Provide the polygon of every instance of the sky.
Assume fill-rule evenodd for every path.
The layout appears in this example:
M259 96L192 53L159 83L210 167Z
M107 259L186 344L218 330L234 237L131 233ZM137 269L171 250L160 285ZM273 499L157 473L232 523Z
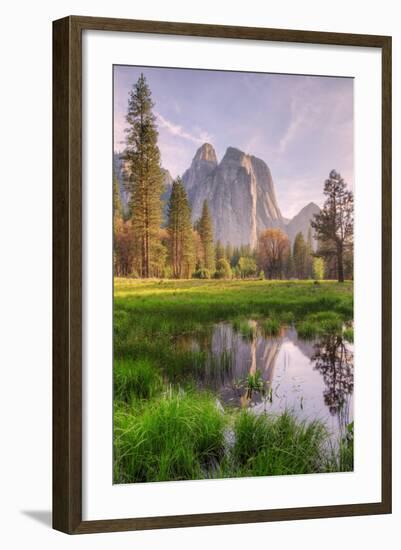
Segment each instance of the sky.
M205 142L213 144L219 162L230 145L264 160L271 170L279 206L284 217L291 218L311 201L323 206L323 184L332 168L339 172L352 189L354 173L353 158L353 78L275 74L126 66L114 66L114 151L122 151L125 146L126 115L129 91L143 72L151 89L158 129L162 164L175 179L189 167L197 149Z

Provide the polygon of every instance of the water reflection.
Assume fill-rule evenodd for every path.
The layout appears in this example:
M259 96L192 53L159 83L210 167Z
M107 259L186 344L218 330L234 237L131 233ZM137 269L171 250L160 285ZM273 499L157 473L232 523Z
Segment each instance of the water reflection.
M176 342L177 347L191 352L191 376L199 386L215 391L221 401L234 407L252 407L257 414L265 411L280 413L287 409L292 410L298 417L308 419L321 419L326 423L333 434L338 434L353 419L353 346L345 342L341 337L332 335L318 340L308 341L298 339L296 331L293 327L281 328L277 336L266 337L259 321L249 320L249 330L245 333L229 323L220 323L199 333L179 337Z
M347 425L350 421L350 417L351 397L353 393L354 386L353 363L353 352L350 348L340 336L332 335L328 335L315 344L315 352L311 359L314 363L314 367L323 377L325 385L325 389L323 393L324 401L332 416L337 416L339 421L340 429Z

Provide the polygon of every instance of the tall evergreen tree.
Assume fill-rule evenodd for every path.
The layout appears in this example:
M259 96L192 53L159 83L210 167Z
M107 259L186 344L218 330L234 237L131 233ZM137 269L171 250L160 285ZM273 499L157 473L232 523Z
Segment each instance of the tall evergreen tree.
M122 217L122 207L120 195L119 186L118 180L115 174L113 176L113 216L114 226L116 225L116 221L120 218Z
M314 253L312 235L312 229L313 228L309 227L307 235L306 246L306 277L308 278L312 278L313 276L313 265Z
M168 204L168 216L167 229L170 239L170 254L174 278L190 277L194 268L195 260L195 253L191 219L191 208L188 199L187 194L181 179L177 178L173 183L172 189Z
M215 272L215 253L213 241L213 227L207 201L205 200L203 204L202 212L201 217L199 221L198 228L201 241L202 245L203 257L203 267L211 272Z
M302 232L298 232L296 236L294 241L293 250L293 260L295 276L300 279L305 279L307 275L307 247Z
M222 244L220 240L217 240L215 247L215 256L216 262L221 259L225 259L225 249Z
M230 263L232 268L237 266L240 258L241 256L239 247L234 247L231 255L231 259Z
M160 154L157 144L158 135L155 116L152 111L154 104L151 97L150 89L143 74L141 75L129 94L128 111L126 118L128 124L127 133L127 147L123 158L127 161L126 180L126 187L130 195L130 208L133 230L140 256L140 275L145 278L151 276L151 270L152 256L157 255L158 234L162 217L162 207L163 177L160 165Z
M227 243L225 249L225 257L231 265L231 263L233 252L233 248L231 244L229 243Z
M315 214L311 225L314 230L317 237L322 246L316 253L327 259L334 257L336 261L337 277L339 282L344 282L344 258L346 254L352 254L353 244L353 193L347 189L347 186L341 175L332 169L324 185L324 194L326 198L323 208L319 214Z
M289 248L285 268L285 274L287 279L294 277L294 270L295 272L293 256L290 246Z

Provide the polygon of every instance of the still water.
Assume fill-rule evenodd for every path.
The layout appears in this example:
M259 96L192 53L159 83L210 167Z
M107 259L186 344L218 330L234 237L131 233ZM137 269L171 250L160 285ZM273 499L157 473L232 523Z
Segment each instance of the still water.
M336 335L332 335L312 340L303 340L298 337L294 327L281 327L277 336L265 336L259 321L247 320L250 330L250 334L245 335L230 323L224 322L217 324L202 332L178 337L176 345L199 353L203 356L202 369L195 365L192 374L198 386L209 389L216 392L220 401L233 407L252 408L257 415L264 412L281 413L285 410L290 410L300 419L323 421L333 436L337 437L353 419L353 345Z

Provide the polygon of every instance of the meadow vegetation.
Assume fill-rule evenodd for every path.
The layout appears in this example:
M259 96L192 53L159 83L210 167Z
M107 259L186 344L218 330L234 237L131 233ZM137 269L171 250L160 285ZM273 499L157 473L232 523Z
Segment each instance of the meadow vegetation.
M197 388L193 378L194 369L204 370L207 358L202 351L181 345L178 339L200 330L205 331L218 321L231 321L232 325L243 337L252 339L256 326L247 319L260 319L260 328L269 336L275 337L283 324L294 324L300 337L311 338L318 334L334 333L343 334L350 341L353 306L352 283L296 281L241 280L159 280L115 279L114 340L114 481L118 483L228 477L288 474L352 470L352 452L350 438L340 442L337 450L330 449L326 427L318 421L300 422L289 410L277 417L266 414L257 416L250 411L224 407L213 393ZM229 354L223 353L209 368L224 369L229 367ZM250 383L258 390L256 376Z

